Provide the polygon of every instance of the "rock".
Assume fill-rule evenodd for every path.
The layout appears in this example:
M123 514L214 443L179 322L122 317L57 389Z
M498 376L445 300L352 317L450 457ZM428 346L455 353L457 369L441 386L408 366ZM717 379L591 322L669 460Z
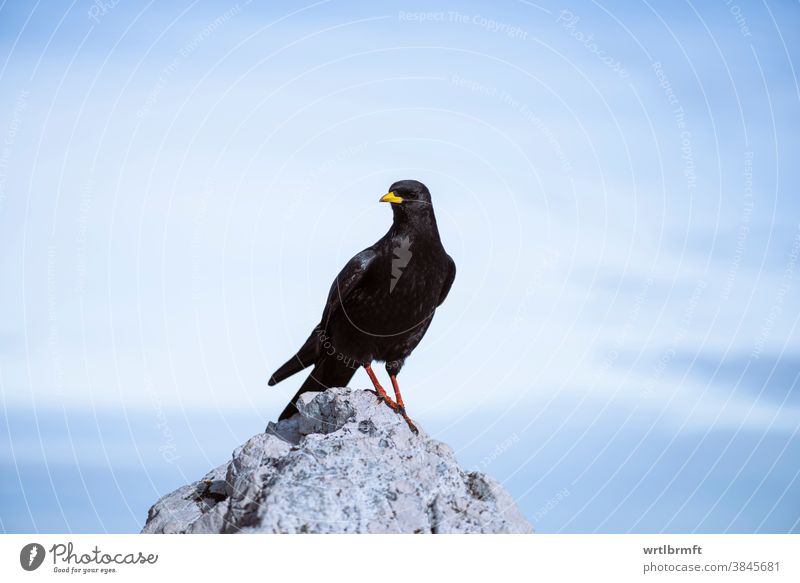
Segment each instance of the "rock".
M423 431L414 436L402 418L380 402L372 392L337 388L320 393L305 393L298 403L299 415L269 426L266 432L256 435L234 451L230 462L209 472L200 480L164 496L150 510L142 533L530 533L533 529L520 514L513 499L495 480L481 473L460 470L451 447L428 437Z

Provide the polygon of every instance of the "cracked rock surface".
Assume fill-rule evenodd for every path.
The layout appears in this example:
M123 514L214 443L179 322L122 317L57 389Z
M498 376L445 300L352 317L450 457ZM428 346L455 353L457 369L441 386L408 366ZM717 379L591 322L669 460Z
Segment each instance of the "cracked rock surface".
M233 452L232 461L209 472L200 480L164 496L150 510L142 533L529 533L533 530L517 509L516 503L497 481L479 472L461 471L450 447L427 436L422 430L415 436L400 417L368 391L334 388L321 393L305 393L298 403L299 415L269 426L266 432L254 436Z

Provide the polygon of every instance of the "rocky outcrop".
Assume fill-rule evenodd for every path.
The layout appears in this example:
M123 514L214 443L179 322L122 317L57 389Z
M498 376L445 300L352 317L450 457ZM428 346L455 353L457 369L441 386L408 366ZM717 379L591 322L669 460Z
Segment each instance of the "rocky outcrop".
M519 512L514 501L496 481L481 473L460 470L451 447L428 437L423 431L415 436L404 421L370 392L338 388L303 395L298 403L299 415L270 426L235 450L230 462L209 472L203 479L166 495L151 508L142 533L527 533L533 530Z

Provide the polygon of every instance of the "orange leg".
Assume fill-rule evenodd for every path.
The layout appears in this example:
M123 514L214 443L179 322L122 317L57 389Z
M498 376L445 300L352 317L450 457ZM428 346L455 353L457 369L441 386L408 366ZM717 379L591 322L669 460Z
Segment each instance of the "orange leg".
M390 398L383 388L379 382L377 377L369 364L365 364L364 367L372 382L375 388L375 390L379 398L380 399L384 400L391 409L396 410L398 409L398 405Z
M404 410L405 409L404 405L397 380L395 375L391 375L391 380L394 391L396 398L396 402L399 407Z
M395 375L391 375L391 380L395 395L396 399L397 412L401 414L406 422L413 433L418 434L418 430L412 421L407 415L406 413L404 404L397 380Z

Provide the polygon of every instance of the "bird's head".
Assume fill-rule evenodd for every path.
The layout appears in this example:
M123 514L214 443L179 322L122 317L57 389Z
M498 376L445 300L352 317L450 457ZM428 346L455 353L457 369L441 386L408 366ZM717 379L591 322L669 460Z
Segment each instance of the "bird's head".
M380 198L380 202L391 203L395 222L409 222L413 224L420 224L434 222L432 205L430 192L424 184L415 180L402 180L391 185L389 192Z
M388 193L381 197L380 202L387 202L396 205L431 205L431 197L428 188L421 182L414 180L403 180L394 183L390 188Z

